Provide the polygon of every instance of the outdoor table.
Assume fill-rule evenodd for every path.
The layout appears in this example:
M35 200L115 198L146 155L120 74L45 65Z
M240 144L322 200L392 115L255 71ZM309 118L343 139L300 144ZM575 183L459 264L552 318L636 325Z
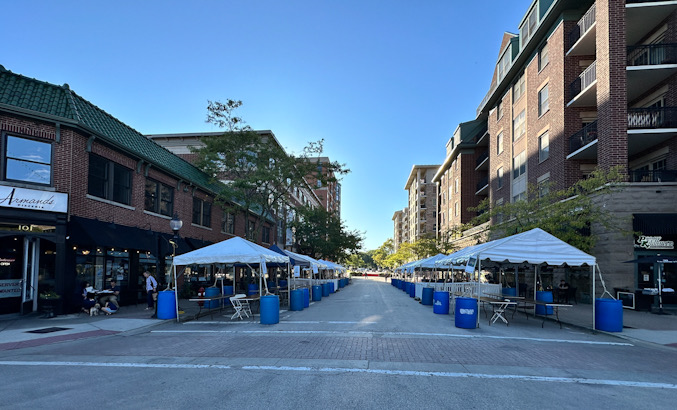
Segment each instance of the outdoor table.
M260 304L260 298L262 298L258 295L251 295L253 296L249 296L238 298L239 299L242 301L247 301L250 305L250 310L251 308L251 303L254 302L259 302ZM252 315L252 321L253 319L253 313ZM259 305L259 309L260 311L260 307Z
M510 325L508 321L503 314L508 307L517 305L517 302L510 300L506 298L501 299L497 299L489 297L481 297L479 301L492 305L493 316L489 320L489 324L494 323L500 318L506 325ZM485 318L486 316L486 310L485 312Z
M197 302L199 307L199 311L195 316L195 320L198 320L201 314L203 308L205 304L204 302L219 301L219 310L223 310L223 305L222 300L227 299L235 295L216 295L218 296L205 297L193 298L189 299L189 302ZM207 303L208 307L207 308L211 318L213 319L213 310L217 308L211 308L212 303Z
M526 306L529 305L537 306L537 305L546 307L546 312L543 316L542 327L543 328L548 315L547 312L547 307L552 307L558 324L562 329L562 324L559 318L558 312L560 307L571 307L574 305L568 304L557 303L551 302L547 302L538 300L530 299L523 299L519 301L524 309L525 315L528 321L528 314L526 311ZM536 313L534 308L534 317L536 317Z

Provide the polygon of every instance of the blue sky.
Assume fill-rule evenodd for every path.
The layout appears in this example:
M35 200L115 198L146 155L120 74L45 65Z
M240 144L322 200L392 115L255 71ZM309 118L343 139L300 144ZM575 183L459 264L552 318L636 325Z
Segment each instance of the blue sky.
M352 172L342 180L342 217L349 228L365 232L365 250L374 249L393 235L392 214L406 206L407 198L404 186L413 164L440 164L445 156L445 144L459 123L474 119L476 109L488 89L504 31L514 32L532 0L383 0L189 1L46 1L3 1L3 35L0 47L0 62L7 70L56 84L68 83L74 91L143 134L219 131L205 122L207 100L239 99L245 103L239 113L252 128L272 130L287 151L298 153L310 141L325 139L325 155L346 164Z

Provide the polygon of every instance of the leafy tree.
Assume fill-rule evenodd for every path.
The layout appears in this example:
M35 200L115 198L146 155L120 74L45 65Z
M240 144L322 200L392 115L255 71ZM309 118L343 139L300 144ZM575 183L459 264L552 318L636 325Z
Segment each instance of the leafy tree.
M309 189L305 177L315 176L325 184L350 171L337 162L321 163L326 172L318 174L318 157L323 153L323 141L312 142L297 156L286 153L278 143L255 131L234 113L243 102L229 99L225 103L209 101L207 122L224 129L224 134L202 138L203 147L192 149L197 156L196 165L215 180L225 182L216 199L224 208L243 213L248 221L250 212L275 221L282 216L283 210L292 207L291 194L295 189ZM250 229L258 238L262 229L261 218L255 218Z
M491 207L486 199L476 208L470 208L482 214L470 223L476 226L491 219L493 223L489 227L491 238L503 237L526 231L537 227L588 253L595 245L596 237L590 233L590 228L596 224L612 230L621 230L611 213L606 210L599 200L618 187L615 183L623 181L624 177L617 167L608 171L596 170L588 177L567 188L558 190L553 189L553 185L528 186L525 200L517 201Z
M403 243L399 246L397 251L389 255L386 259L386 266L391 268L395 268L416 259L414 248L413 244L407 243Z
M394 251L394 246L392 238L388 238L378 249L372 251L373 253L372 257L376 265L380 267L388 267L387 259Z
M369 252L360 252L349 255L345 262L351 266L357 268L366 268L374 266L373 260L369 254Z
M421 259L436 255L440 253L449 254L456 248L445 238L441 239L431 236L427 236L416 241L412 245L412 250L416 259Z
M345 225L338 216L320 207L299 207L297 211L297 218L291 222L291 226L295 233L298 247L300 252L315 258L337 261L344 261L350 254L355 253L361 248L363 239L361 232L355 230L351 231L347 230Z

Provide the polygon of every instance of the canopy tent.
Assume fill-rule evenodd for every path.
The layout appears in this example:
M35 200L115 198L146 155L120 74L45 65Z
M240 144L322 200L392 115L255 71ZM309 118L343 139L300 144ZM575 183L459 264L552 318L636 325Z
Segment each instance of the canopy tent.
M240 237L233 237L233 238L180 255L175 256L173 260L174 280L176 285L176 266L182 266L196 264L216 264L220 263L229 264L236 264L257 265L264 271L266 265L270 263L281 264L290 264L290 257L277 253ZM262 273L260 276L259 294L261 294ZM177 320L178 322L178 297L176 297Z
M436 255L416 261L411 263L408 268L411 269L438 269L440 268L435 262L442 259L447 257L447 255L441 253Z
M308 267L312 264L307 259L299 257L300 256L293 253L280 248L276 245L272 245L269 249L281 255L288 256L292 266L297 266Z
M414 262L409 262L404 264L399 267L395 268L395 271L406 272L409 266L416 262L417 261L412 261Z
M343 266L332 262L321 259L320 258L319 262L325 265L326 265L326 269L342 272L346 270Z
M582 266L586 265L592 267L593 283L593 295L595 295L595 278L596 258L572 246L539 228L534 229L514 235L463 249L454 253L443 259L437 261L437 264L457 269L469 264L477 266L477 271L481 273L481 264L486 262L535 265L534 276L534 293L535 295L538 266L544 264L552 266ZM595 326L595 307L593 302L593 329Z

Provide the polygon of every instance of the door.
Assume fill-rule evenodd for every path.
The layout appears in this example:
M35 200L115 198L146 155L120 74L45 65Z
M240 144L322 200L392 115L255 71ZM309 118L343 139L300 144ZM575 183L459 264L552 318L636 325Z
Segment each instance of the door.
M32 312L38 310L37 299L37 293L38 273L40 253L40 238L24 237L22 276L22 289L21 314Z

